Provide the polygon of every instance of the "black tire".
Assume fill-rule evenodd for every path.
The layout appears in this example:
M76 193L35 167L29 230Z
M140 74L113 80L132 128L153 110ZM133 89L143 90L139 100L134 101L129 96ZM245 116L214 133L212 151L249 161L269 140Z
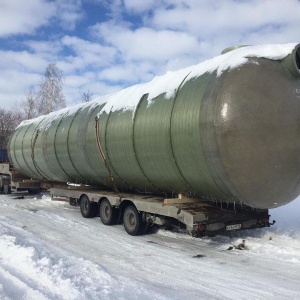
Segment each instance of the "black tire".
M97 212L97 204L95 203L91 203L86 195L83 195L80 199L80 209L81 213L84 218L92 218L96 216Z
M143 222L143 224L141 230L141 234L144 235L148 234L150 230L150 223L147 222Z
M144 227L144 223L142 220L141 214L138 212L135 206L129 205L131 206L126 207L123 216L123 221L124 227L126 231L129 235L135 236L140 235Z
M109 199L103 199L100 204L99 209L99 216L101 220L104 225L114 225L118 216L117 211L114 207L113 208L108 200Z

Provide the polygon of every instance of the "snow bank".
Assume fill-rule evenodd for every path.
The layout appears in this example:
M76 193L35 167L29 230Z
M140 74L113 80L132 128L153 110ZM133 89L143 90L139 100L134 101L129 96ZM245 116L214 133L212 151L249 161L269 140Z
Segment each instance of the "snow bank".
M284 229L267 228L245 231L231 232L226 235L197 239L188 235L161 230L156 234L134 237L128 235L122 225L104 226L98 218L90 219L82 218L78 207L70 206L62 202L52 201L49 196L38 199L29 195L22 199L17 199L12 195L0 195L0 300L47 299L146 299L179 299L298 299L300 291L299 281L300 263L300 231L292 231ZM245 247L244 251L239 250L239 245L244 243Z
M116 284L115 279L100 267L92 263L81 258L54 255L49 251L42 244L32 245L21 238L18 239L14 236L2 234L0 242L0 257L1 261L0 272L0 282L4 283L0 288L0 294L7 296L8 299L52 299L56 298L63 299L84 299L93 296L93 293L102 294L104 299L108 299L108 290L111 286ZM97 282L101 283L101 287L97 284L93 284Z
M199 64L173 72L168 72L164 75L155 77L149 82L132 86L113 94L99 97L92 101L86 104L81 104L54 112L46 116L47 119L43 122L44 126L63 116L75 114L79 109L83 109L87 107L91 109L104 104L98 115L112 111L126 111L130 110L134 113L140 100L143 95L148 94L148 105L150 105L157 96L164 94L166 99L172 97L180 85L184 80L189 80L200 76L206 73L211 73L216 71L219 77L225 70L236 68L248 62L248 58L253 57L270 59L271 60L281 60L291 53L297 44L292 42L289 44L282 44L272 45L272 44L253 46L247 46L233 50L224 54L205 61ZM24 121L18 126L24 126L33 123L38 124L46 117L42 116L35 119Z

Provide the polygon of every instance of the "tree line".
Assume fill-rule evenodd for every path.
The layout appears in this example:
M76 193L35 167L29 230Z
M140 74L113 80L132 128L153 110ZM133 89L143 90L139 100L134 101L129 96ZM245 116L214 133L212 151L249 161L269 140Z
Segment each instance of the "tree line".
M51 63L45 68L45 73L36 89L30 88L26 95L25 99L17 102L12 108L8 109L0 108L0 149L6 149L10 136L15 129L22 121L34 118L39 116L48 114L53 111L66 107L66 101L63 92L63 88L64 76L62 71L57 67L55 63ZM81 102L87 102L91 100L91 96L89 91L81 94Z

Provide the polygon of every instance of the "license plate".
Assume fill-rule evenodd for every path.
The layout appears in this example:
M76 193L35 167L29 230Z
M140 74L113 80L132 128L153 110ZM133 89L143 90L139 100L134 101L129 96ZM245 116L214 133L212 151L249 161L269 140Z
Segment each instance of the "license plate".
M226 231L236 230L241 229L241 224L233 224L235 225L230 225L226 226Z

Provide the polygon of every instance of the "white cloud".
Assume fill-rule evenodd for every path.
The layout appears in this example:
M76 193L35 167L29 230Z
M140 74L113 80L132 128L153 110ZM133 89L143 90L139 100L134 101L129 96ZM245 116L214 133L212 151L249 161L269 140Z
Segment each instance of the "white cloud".
M36 29L43 25L47 25L50 19L55 13L55 6L53 2L47 2L43 0L26 0L26 6L23 0L1 0L0 5L0 37L3 37L15 34L30 34L34 33Z
M82 87L82 91L90 91L90 92L92 95L92 97L95 97L110 94L118 91L122 89L124 87L120 85L109 85L102 82L94 81L95 82L90 82Z
M96 70L101 69L113 63L115 59L117 54L117 50L113 47L105 46L75 37L69 36L65 36L61 39L60 44L69 54L65 56L60 58L58 62L58 66L63 69L67 73L78 72L82 72L88 68L91 70Z
M0 37L4 39L9 36L19 34L38 34L23 42L18 51L0 49L0 67L3 72L0 76L1 88L0 100L13 99L25 94L30 86L37 83L48 63L54 62L63 70L66 77L64 91L69 102L80 98L80 91L90 91L93 95L109 93L129 85L150 80L153 76L188 66L220 53L222 49L232 45L293 42L299 40L300 19L298 15L300 8L300 2L296 0L200 0L76 0L27 0L25 5L25 0L0 0ZM76 34L76 26L84 16L89 17L88 12L83 10L88 2L93 8L96 3L99 10L104 7L111 10L102 21L90 27L90 35L85 39ZM61 27L61 31L55 36L47 34L54 24ZM89 28L80 28L80 34L85 30ZM15 81L8 87L10 80ZM66 33L74 29L72 34Z
M101 71L100 71L98 75L98 79L102 81L106 81L114 83L122 82L123 84L126 83L126 85L133 84L139 82L144 82L153 78L154 74L152 72L155 65L145 62L139 63L129 62L128 64L124 63L125 64L105 68Z
M64 89L66 98L69 104L81 98L80 91L89 91L93 94L101 94L110 93L120 89L120 86L107 84L99 82L97 74L102 71L105 67L109 67L114 61L117 52L115 48L105 46L75 37L67 35L56 41L44 41L40 42L31 40L25 42L24 45L28 47L29 51L11 51L0 50L0 67L1 71L0 78L0 101L1 107L11 107L14 101L23 99L30 87L37 87L44 73L45 67L51 62L55 62L59 68L63 70L65 76ZM66 52L71 53L67 57ZM101 90L96 89L101 88Z
M124 0L124 5L126 9L130 12L134 12L139 13L145 12L151 10L153 10L155 7L160 5L160 1L154 0L142 0L144 1L138 0Z
M107 15L111 18L117 20L115 19L121 20L123 11L124 11L124 0L83 0L84 2L91 3L95 6L95 5L99 5L100 9L103 8L104 8L108 11Z
M47 64L47 60L44 59L38 55L30 53L26 51L0 51L0 66L1 72L4 70L27 71L25 72L40 72Z
M61 41L62 45L68 48L74 52L76 56L81 57L85 60L86 63L90 63L100 65L105 65L112 62L117 52L115 48L107 46L102 46L101 44L95 43L75 37L68 36L64 36Z
M174 1L166 0L166 2L175 4L172 8L168 9L162 6L153 12L153 14L145 21L148 25L160 30L164 29L175 30L181 30L189 33L203 40L212 41L216 43L220 41L227 40L227 44L243 41L247 41L249 34L256 32L260 33L264 31L266 27L272 27L272 31L276 32L280 27L288 29L288 24L300 25L299 10L300 12L300 2L296 0L267 0L263 1L257 0L243 1L225 0L208 1L210 0L196 1L192 0L188 1ZM284 35L280 38L285 39ZM288 33L288 30L283 31Z
M60 24L67 30L74 30L76 25L80 19L81 20L84 16L84 13L81 6L81 0L56 0L56 5L57 17L60 21Z
M76 86L75 86L71 84L65 84L63 89L65 96L66 94L67 101L67 105L71 105L75 103L81 102L82 97L82 93L87 92L90 94L92 99L96 97L104 95L113 93L119 91L122 87L123 86L116 85L112 86L96 80L90 81L84 84L82 84L83 82L80 78L76 78L75 81L80 81L80 85Z
M196 38L189 34L182 32L177 32L169 30L156 30L144 27L134 30L108 22L95 25L92 29L95 37L97 36L102 38L107 43L113 46L119 50L125 59L134 60L138 60L149 59L155 61L164 61L185 53L193 53L197 52L200 45Z
M51 22L58 22L66 30L74 30L76 25L84 16L81 5L81 0L58 0L54 1L40 0L1 0L0 5L0 37L22 34L34 34L39 27L51 25Z
M173 71L199 62L203 52L207 46L206 43L198 41L196 37L188 33L170 30L158 30L147 27L142 27L135 29L131 28L130 24L110 22L100 23L93 26L90 31L95 40L109 45L118 51L116 57L118 61L110 66L106 66L99 73L99 79L114 83L118 83L122 82L126 86L140 82L145 82L152 79L156 75L160 75L170 70Z
M10 108L18 101L22 100L25 96L25 95L29 88L33 86L38 84L40 80L39 74L26 72L15 70L5 70L1 72L0 81L0 99L1 107Z
M66 76L65 81L64 83L68 86L72 88L80 88L89 82L89 79L83 76L73 75L68 75L70 76Z
M37 41L32 40L28 40L23 43L23 45L27 47L29 51L37 56L46 60L47 61L55 61L60 54L63 50L63 46L60 40Z

